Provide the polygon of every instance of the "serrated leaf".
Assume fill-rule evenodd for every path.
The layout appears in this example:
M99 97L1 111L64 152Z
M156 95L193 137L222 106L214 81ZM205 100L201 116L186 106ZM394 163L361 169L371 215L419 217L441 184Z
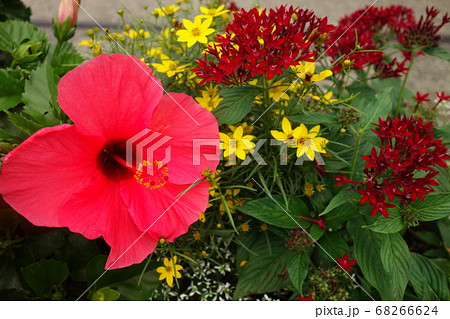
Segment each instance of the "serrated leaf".
M29 20L31 13L31 9L23 4L20 0L5 0L7 1L0 0L0 20L4 21L7 20Z
M303 282L307 276L309 264L310 260L306 252L300 252L299 254L295 255L289 260L288 265L288 270L291 281L295 288L301 293L302 289Z
M70 71L84 62L84 58L80 55L77 53L62 53L57 56L53 59L51 64L56 74L60 75L61 76Z
M441 47L435 47L431 48L426 48L421 51L427 54L441 59L446 61L450 61L450 54L445 48Z
M418 215L418 220L423 221L431 221L439 219L450 215L450 193L439 193L437 194L430 194L425 196L425 202L418 200L409 205L415 210Z
M67 279L69 275L69 270L67 266L64 262L53 260L41 260L26 267L22 269L22 273L24 277L28 284L38 296L43 297L50 292L53 287L63 283Z
M330 212L334 209L345 204L350 202L351 201L355 198L359 197L359 193L356 192L349 189L345 189L340 191L337 195L333 197L327 206L318 216L322 216Z
M309 210L305 203L299 197L288 197L288 208L284 203L284 198L280 195L272 197L267 197L247 202L246 202L241 206L235 206L238 210L247 214L268 224L285 228L297 228L300 226L304 227L308 226L310 222L297 217L300 216L309 216Z
M412 262L411 267L411 282L416 293L420 297L425 300L437 300L431 297L434 296L441 300L448 301L448 285L446 276L434 263L425 257L415 253L411 253L411 258Z
M287 286L290 282L287 272L287 265L292 256L292 252L285 246L285 239L275 235L268 233L269 240L261 233L261 234L254 244L248 247L258 255L251 255L248 261L241 271L233 298L235 300L239 299L247 295L273 292Z
M289 120L302 123L306 125L311 125L328 124L337 123L338 119L334 116L329 114L319 113L315 112L317 113L311 113L305 114L288 116Z
M20 103L22 98L21 96L24 88L23 83L13 76L5 69L0 69L0 111L7 110L15 106Z
M47 126L51 126L59 124L59 123L52 111L51 103L54 98L52 95L52 91L56 90L56 83L54 78L53 69L45 62L44 62L30 74L30 79L25 82L25 89L22 95L23 101L25 103L24 112L30 115L41 124Z
M363 114L360 123L360 127L363 131L369 129L372 123L377 122L379 117L386 117L390 112L392 108L391 88L387 88L380 92L375 95L375 99L370 103L362 110Z
M213 110L213 114L217 117L219 125L223 124L227 124L231 125L236 123L243 119L250 111L253 105L254 100L259 93L261 93L261 89L255 87L245 86L240 87L235 87L222 89L218 94L224 98L217 108Z
M47 42L46 34L42 31L37 29L35 25L25 21L9 20L4 22L0 22L0 50L2 50L11 53L26 39L37 42Z
M39 130L43 128L43 126L33 121L28 119L21 114L19 113L8 113L8 117L11 123L20 130L26 134L30 136Z
M402 219L398 208L393 208L389 210L389 218L385 218L384 216L380 215L376 218L379 218L373 223L369 225L363 227L369 229L372 231L379 233L397 233L405 227L404 223Z

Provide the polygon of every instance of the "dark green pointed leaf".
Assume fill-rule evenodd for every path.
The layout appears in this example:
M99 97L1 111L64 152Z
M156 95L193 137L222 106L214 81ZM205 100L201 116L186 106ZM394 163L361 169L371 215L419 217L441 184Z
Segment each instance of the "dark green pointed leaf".
M411 282L413 285L414 289L418 296L425 300L439 300L448 301L448 285L446 276L432 261L418 254L411 253L412 264L411 265Z
M437 194L430 194L425 197L425 201L417 200L409 205L416 210L418 216L418 220L423 221L431 221L443 218L450 215L450 193L439 193Z
M291 281L294 286L298 291L298 292L302 292L302 288L303 282L307 276L309 264L310 260L306 252L301 252L291 257L289 261L288 266L288 270Z
M114 301L120 298L120 293L117 291L108 287L104 287L94 292L91 297L91 300L96 301Z
M342 189L338 194L333 197L327 206L318 216L322 216L330 212L334 209L340 206L348 203L354 199L359 197L360 195L356 191L348 189Z
M243 212L268 224L285 228L297 228L300 226L304 227L308 226L310 222L297 217L300 216L309 216L309 210L305 203L299 197L288 197L288 207L286 207L284 199L280 194L276 196L263 198L247 202L244 205L235 207L240 211Z
M324 249L318 249L326 259L330 260L334 260L338 257L342 258L345 253L349 253L350 249L347 243L340 234L339 232L327 232L320 238L319 243Z
M392 108L391 87L380 92L375 95L375 99L370 103L365 106L362 110L363 113L361 117L360 126L361 130L367 130L371 128L371 124L377 122L379 117L385 118L390 112Z
M224 98L220 103L218 107L212 113L217 117L219 125L224 124L234 124L240 121L248 114L251 109L253 105L254 100L259 93L261 93L261 89L256 87L246 86L239 87L235 87L222 89L218 94Z
M53 59L51 64L56 74L60 75L61 76L70 71L84 62L84 58L80 55L77 53L62 53L57 56Z
M328 124L337 123L338 119L334 116L329 114L321 113L316 113L310 113L306 114L296 115L289 116L289 120L305 124L306 125L313 125Z
M22 273L26 281L33 290L38 296L43 297L50 292L53 287L63 283L67 279L69 274L69 270L67 266L64 262L53 260L42 260L25 267L27 268L22 269Z
M44 126L41 125L27 118L23 115L19 113L8 113L8 117L10 122L16 127L23 132L29 136L30 136L36 132L44 127Z
M446 61L450 61L450 54L445 48L441 47L434 47L432 48L426 48L422 50L423 52L427 54L438 58Z
M379 218L375 222L367 226L364 226L364 228L367 228L375 232L382 233L397 233L405 227L404 223L402 219L398 208L393 208L389 210L389 218L385 218L384 216L380 215L375 218Z
M249 248L258 255L250 255L248 261L242 269L236 287L233 299L237 300L247 295L273 292L285 287L290 283L289 276L287 272L287 266L289 261L292 257L292 252L285 247L285 239L268 233L269 241L261 232L259 238Z

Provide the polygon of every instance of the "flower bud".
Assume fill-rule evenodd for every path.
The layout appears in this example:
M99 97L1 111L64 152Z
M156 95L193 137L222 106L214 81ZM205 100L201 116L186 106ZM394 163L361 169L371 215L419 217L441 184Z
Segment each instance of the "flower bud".
M70 19L70 27L74 26L77 20L78 11L79 9L79 5L81 4L81 0L61 0L59 7L58 14L58 24L62 24L65 20Z

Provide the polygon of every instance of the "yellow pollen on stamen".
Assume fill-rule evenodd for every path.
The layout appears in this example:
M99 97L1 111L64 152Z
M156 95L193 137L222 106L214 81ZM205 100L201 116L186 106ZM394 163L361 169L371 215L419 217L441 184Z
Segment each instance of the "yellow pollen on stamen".
M153 160L153 163L145 160L140 164L139 164L134 176L135 180L142 185L147 189L151 189L151 190L159 188L163 186L167 183L168 179L168 169L167 165L162 163L161 161ZM149 170L151 170L151 174L148 174Z

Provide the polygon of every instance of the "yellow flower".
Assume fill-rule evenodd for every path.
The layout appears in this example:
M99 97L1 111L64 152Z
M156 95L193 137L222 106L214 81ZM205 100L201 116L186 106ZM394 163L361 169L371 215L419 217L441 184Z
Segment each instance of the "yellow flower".
M204 213L200 213L198 220L202 222L203 224L206 220L206 218Z
M271 135L276 139L284 142L290 139L298 141L296 145L289 145L289 147L297 148L297 157L301 157L305 153L310 160L314 160L314 152L326 153L324 148L328 142L328 140L321 137L316 137L319 133L320 129L320 125L315 125L308 133L308 130L304 124L302 124L293 130L290 121L285 117L282 121L282 125L283 133L275 130L271 130Z
M313 94L306 94L310 96L315 100L318 101L320 101L326 105L332 103L336 101L338 101L338 99L331 99L332 95L332 91L330 91L328 92L322 96L321 97L312 95Z
M173 16L174 13L180 9L180 7L178 6L173 5L169 5L164 7L163 6L162 10L165 14L169 16Z
M288 91L289 85L285 83L284 84L282 79L272 84L271 88L269 90L269 97L273 100L275 101L279 99L281 100L285 100L289 99L289 95L284 91Z
M178 271L184 268L180 265L176 264L177 260L177 256L173 256L173 262L172 259L164 258L163 262L165 266L157 267L156 271L161 274L158 280L162 280L166 279L167 285L172 286L174 277L179 278L181 278L181 273Z
M206 251L202 251L201 253L203 257L207 257L208 253Z
M235 214L235 204L238 203L239 199L236 199L237 195L240 193L240 189L227 189L224 196L225 198L226 204L228 207L231 213ZM222 216L226 211L226 209L222 201L219 206L219 211Z
M176 74L179 73L183 72L189 68L189 64L179 66L179 61L174 61L169 59L166 55L162 54L161 55L161 63L152 63L152 66L155 67L157 72L166 73L168 77L171 77Z
M163 16L165 16L165 15L164 11L160 8L157 8L153 10L152 13L155 17L156 18Z
M197 232L193 234L194 239L196 240L200 240L201 236L201 235L197 230Z
M239 265L240 267L244 267L246 265L248 261L246 260L242 260L244 261L241 261Z
M223 142L220 143L220 148L224 150L224 157L228 157L233 154L237 154L235 155L242 160L246 158L248 150L252 149L256 145L250 141L255 137L251 135L243 135L243 126L239 126L234 132L231 137L223 133L219 133L220 138Z
M232 132L236 132L235 131L238 127L242 127L243 129L243 134L246 135L250 134L253 131L254 127L255 126L250 126L245 122L243 123L242 123L234 125L228 125L228 126Z
M241 227L242 231L246 232L249 231L250 228L248 224L246 223L244 224L242 224Z
M324 184L318 184L316 185L316 189L319 193L320 192L326 189Z
M205 90L201 92L205 92L211 96L215 96L218 92L219 88L218 89L218 85L214 85L214 87L212 83L210 83L209 86L208 86L204 88Z
M313 195L314 193L314 185L311 183L307 182L305 185L305 195L308 196L308 197Z
M134 31L136 30L130 29L128 32L124 32L125 35L134 40L138 37L138 32Z
M299 62L299 65L295 66L291 66L292 70L295 72L298 77L300 77L305 85L309 85L312 82L317 82L322 80L332 75L332 71L328 70L325 70L317 74L314 74L315 70L315 63L313 62L305 62L305 64Z
M260 229L263 231L266 231L268 229L268 225L265 223L264 223L260 225Z
M217 95L213 97L208 94L208 92L204 91L202 93L202 97L196 97L195 100L204 108L210 111L211 111L216 108L219 104L221 100L224 100L218 95Z
M176 35L180 37L176 41L183 42L187 42L187 46L190 47L198 42L206 44L208 40L207 41L207 36L214 32L216 30L209 28L212 22L212 18L209 18L202 22L201 17L197 16L193 22L187 19L183 19L183 24L186 30L180 30L176 32Z
M88 46L92 48L94 46L94 42L91 38L91 40L84 40L78 43L79 46ZM95 44L99 44L103 42L101 41L95 41Z
M225 6L226 5L222 5L217 8L213 8L211 9L204 7L200 7L200 11L204 14L199 16L201 17L204 18L211 18L219 16L228 12L230 11L228 10L223 10Z

